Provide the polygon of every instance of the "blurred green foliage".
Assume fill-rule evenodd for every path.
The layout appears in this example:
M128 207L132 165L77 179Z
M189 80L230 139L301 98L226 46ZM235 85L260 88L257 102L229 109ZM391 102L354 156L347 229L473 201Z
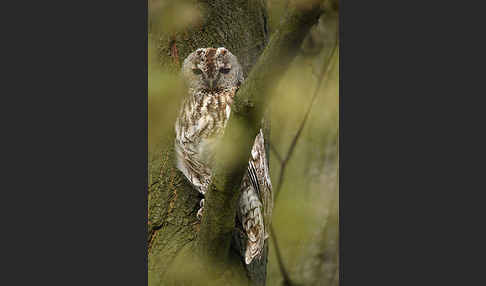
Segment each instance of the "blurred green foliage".
M321 269L314 269L319 262L327 257L323 252L327 251L326 238L322 237L327 228L338 228L335 221L328 222L329 215L338 211L338 160L339 84L338 57L337 52L331 62L331 68L324 81L313 104L310 115L287 167L283 184L273 210L273 224L283 260L291 279L300 285L331 285L322 272L335 267L334 255L327 261L323 261ZM313 72L313 61L299 57L286 74L272 97L271 108L271 142L281 157L285 156L311 102L311 98L318 82ZM280 285L282 277L276 259L275 252L271 244L268 271L267 285ZM273 187L276 189L280 172L280 163L272 151L270 165ZM336 235L333 247L330 251L337 254L338 247Z
M316 98L312 105L311 113L287 167L282 187L273 211L273 225L284 263L292 280L300 285L337 285L336 268L338 248L338 167L339 91L339 49L331 58L327 57L329 53L329 43L325 43L318 53L309 57L299 56L273 91L270 104L271 143L281 157L285 156L310 104L318 80L317 75L324 61L330 61L331 65ZM200 21L202 13L191 1L175 1L149 0L149 12L148 89L148 113L149 153L165 137L173 131L173 126L181 100L186 95L179 75L173 72L161 69L159 61L158 37L159 33L169 33L181 30ZM282 277L273 246L270 240L267 285L281 285ZM270 33L275 30L285 10L288 1L268 0ZM274 152L270 152L270 170L274 190L276 189L280 173L280 164Z
M187 0L148 0L149 10L149 32L154 33L173 33L181 31L192 25L196 25L201 22L204 9L200 6L196 5L195 1Z
M157 59L158 54L155 41L149 36L148 61L148 117L149 153L157 143L173 129L173 125L181 99L185 94L181 79L178 75L170 71L161 69Z

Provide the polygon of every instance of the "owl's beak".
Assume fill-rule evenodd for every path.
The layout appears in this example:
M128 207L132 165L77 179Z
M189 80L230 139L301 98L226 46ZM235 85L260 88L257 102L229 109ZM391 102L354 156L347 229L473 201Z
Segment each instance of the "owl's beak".
M216 79L209 79L208 78L207 83L210 89L214 89L216 85L217 81Z

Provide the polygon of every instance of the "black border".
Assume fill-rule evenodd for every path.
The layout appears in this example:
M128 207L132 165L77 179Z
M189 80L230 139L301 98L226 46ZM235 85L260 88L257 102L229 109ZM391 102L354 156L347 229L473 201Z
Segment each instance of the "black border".
M11 253L1 254L19 273L7 270L3 278L12 278L2 285L26 284L25 279L32 279L35 284L62 285L147 285L147 280L147 144L147 55L148 51L147 26L147 1L78 1L70 3L22 3L9 28L15 39L4 38L4 43L16 47L5 54L14 61L5 85L15 82L12 76L18 75L20 79L11 86L8 97L19 102L19 108L8 121L18 125L12 135L4 133L5 138L13 138L14 144L8 151L12 157L12 164L5 178L12 180L9 187L2 188L6 194L16 197L13 201L2 200L4 206L13 206L12 215L3 215L11 221L12 229L3 232L12 236ZM13 104L3 104L4 108L13 109ZM15 9L5 9L13 14Z
M13 44L14 48L4 54L15 60L3 85L11 88L4 93L5 100L18 101L19 107L12 116L6 116L3 139L14 143L5 149L10 156L4 178L8 185L4 189L4 196L14 196L13 202L2 200L5 206L15 206L11 213L4 216L12 229L4 232L13 235L11 253L7 259L21 271L13 277L13 285L30 277L37 283L95 285L147 285L147 195L147 1L83 1L70 4L40 4L18 8L23 13L7 27L15 37L4 40L4 45ZM465 173L450 171L468 163L450 163L451 157L475 158L477 154L464 155L453 151L469 149L458 144L447 148L448 139L434 140L430 134L451 135L439 127L446 125L462 131L461 123L447 124L437 119L438 115L459 120L463 117L453 105L461 101L445 102L444 97L464 95L449 88L454 81L443 74L455 70L442 61L451 55L468 55L455 50L433 62L435 53L446 53L459 38L457 30L467 32L472 26L462 27L459 3L451 8L444 5L427 6L425 2L418 3L389 1L356 1L346 10L340 0L340 132L339 136L340 232L340 285L415 285L427 281L421 276L428 276L431 285L439 285L441 279L468 278L469 272L456 264L470 265L467 258L448 257L456 252L472 254L475 250L463 250L468 243L456 239L462 232L451 241L451 233L477 215L459 219L463 212L455 201L461 196L446 196L445 191ZM435 17L447 15L446 25L452 18L459 28L450 29ZM429 47L437 36L442 36L439 45ZM346 47L344 43L344 15L347 23ZM453 110L455 114L438 114L444 110ZM451 214L444 206L457 206ZM8 111L12 105L5 102L2 107ZM482 189L479 185L469 187L474 191ZM455 195L466 189L454 188ZM16 83L11 77L16 75L21 78ZM462 208L473 208L467 201ZM479 222L473 229L482 229ZM429 99L439 93L440 98Z

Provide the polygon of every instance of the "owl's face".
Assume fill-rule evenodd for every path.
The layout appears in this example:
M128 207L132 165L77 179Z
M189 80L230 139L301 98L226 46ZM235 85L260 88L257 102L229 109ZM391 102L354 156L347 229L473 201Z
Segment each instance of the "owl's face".
M224 47L218 48L200 48L190 54L184 61L182 68L183 77L187 85L191 88L197 91L201 90L212 91L216 91L234 87L240 85L243 80L243 73L242 68L239 64L236 57Z

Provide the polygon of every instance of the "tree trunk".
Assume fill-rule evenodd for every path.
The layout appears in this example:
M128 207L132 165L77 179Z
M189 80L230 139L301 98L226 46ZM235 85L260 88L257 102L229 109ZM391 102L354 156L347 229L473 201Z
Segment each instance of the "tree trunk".
M282 25L270 42L264 55L259 59L268 42L267 13L264 0L236 1L228 0L206 1L194 1L202 14L202 21L189 29L181 31L158 31L155 27L155 15L150 15L150 37L158 39L159 62L162 67L177 72L183 60L189 53L200 47L226 47L237 56L244 70L246 80L238 94L225 137L245 143L240 147L235 147L235 156L238 160L238 164L230 163L221 156L212 187L206 200L205 215L201 223L197 220L196 214L201 196L175 167L174 140L174 131L169 132L158 145L149 152L148 227L148 271L149 285L265 285L268 248L267 241L262 259L246 266L240 253L242 248L238 232L234 228L236 204L238 196L235 192L243 174L250 149L260 123L264 102L263 94L270 83L275 83L277 76L285 70L310 27L317 19L320 11L314 6L301 10L296 10L287 17L287 25ZM233 131L237 125L244 126L250 133L238 136ZM258 59L259 65L249 74ZM204 249L205 255L194 255ZM278 68L279 72L272 74L273 68Z
M190 53L198 48L205 47L225 47L233 53L238 58L239 62L243 67L245 77L262 52L268 40L267 11L265 1L261 0L200 0L195 2L195 6L201 15L202 19L196 23L193 24L191 28L171 33L168 31L159 32L160 63L164 66L168 64L175 63L182 64L182 60ZM178 16L174 16L173 20L176 21ZM158 33L156 29L153 33Z
M201 223L195 218L201 197L197 191L193 190L190 184L174 166L173 138L175 134L169 134L165 142L161 142L149 155L149 183L148 259L149 271L149 285L160 285L179 284L183 281L194 281L195 277L201 275L204 279L208 279L204 273L191 273L183 255L179 255L182 265L179 272L176 256L182 253L184 249L193 249ZM268 40L267 13L264 1L258 0L245 1L219 0L215 1L197 1L196 6L201 13L202 20L193 27L180 31L160 31L153 28L153 19L158 15L152 15L150 22L152 33L151 37L156 37L158 41L159 62L162 67L177 72L186 56L197 48L206 47L225 47L238 57L239 62L243 66L245 79L263 50ZM226 276L235 276L228 279L248 284L247 274L256 285L264 285L266 276L266 252L258 268L254 266L245 276L245 266L239 257L239 253L235 250L232 256L234 262L232 270L239 269ZM233 240L235 249L240 247L237 242ZM211 268L218 268L214 264Z

